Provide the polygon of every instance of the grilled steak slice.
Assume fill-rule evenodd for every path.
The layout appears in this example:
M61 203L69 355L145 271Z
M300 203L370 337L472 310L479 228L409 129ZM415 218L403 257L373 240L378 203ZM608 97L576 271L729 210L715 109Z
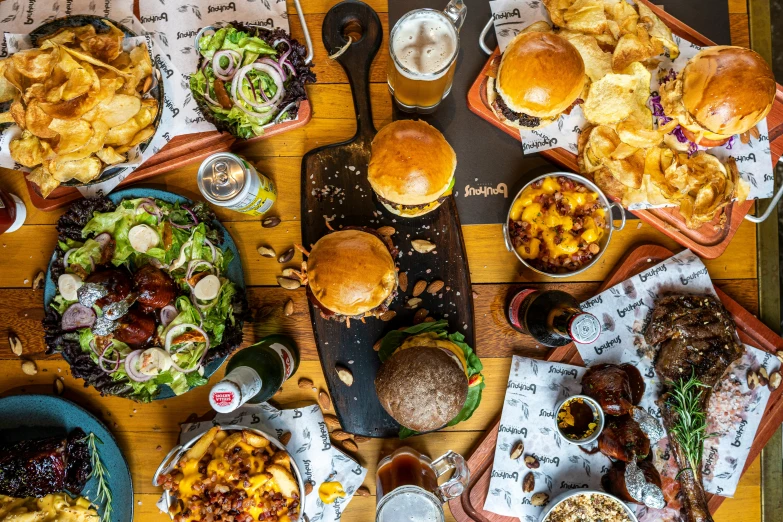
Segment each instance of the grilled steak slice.
M728 366L742 355L743 349L737 338L735 324L726 310L717 299L705 296L676 295L658 299L645 334L646 343L660 346L655 362L655 370L664 383L660 404L664 425L669 435L669 442L681 472L679 478L682 488L687 519L691 522L712 522L703 488L700 462L692 470L683 447L671 436L672 428L679 421L677 412L670 406L669 397L674 382L693 376L707 387L701 395L699 407L706 412L712 389L722 377Z
M89 451L84 440L85 434L82 430L77 428L66 438L53 438L23 441L0 449L0 494L18 498L31 497L41 497L66 490L74 494L80 494L91 471Z

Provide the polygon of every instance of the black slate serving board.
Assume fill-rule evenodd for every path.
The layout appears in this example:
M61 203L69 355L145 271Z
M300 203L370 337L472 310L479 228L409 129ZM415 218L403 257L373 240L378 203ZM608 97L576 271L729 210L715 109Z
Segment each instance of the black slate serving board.
M396 437L400 427L383 409L378 400L373 381L381 362L372 347L389 330L411 325L415 311L403 307L415 282L421 279L429 281L442 280L451 288L438 295L422 294L423 305L435 319L447 318L451 331L463 332L469 345L475 346L471 284L459 219L454 198L449 198L435 211L416 219L401 218L386 211L376 200L366 176L372 140L377 131L373 126L369 90L369 67L381 44L382 30L377 14L367 5L357 0L347 0L334 6L325 17L322 30L324 45L331 54L348 42L343 33L356 34L356 27L361 26L362 37L353 43L337 60L344 68L351 86L357 119L356 135L348 141L314 149L304 156L302 166L302 242L307 249L329 231L324 216L334 217L330 224L336 230L346 226L365 226L375 228L386 225L394 227L398 232L391 238L401 253L396 261L401 272L406 272L409 282L407 295L401 292L390 306L398 315L389 323L369 317L365 323L351 321L350 329L343 323L322 318L317 308L310 304L315 338L327 383L337 415L345 431L372 437ZM427 239L438 245L433 253L423 254L413 251L410 242L414 239ZM354 384L348 388L337 376L334 367L338 364L352 369ZM318 198L325 187L340 187L341 196Z
M395 109L393 119L423 119L440 130L456 151L458 159L455 189L455 197L463 224L504 223L513 197L529 180L546 173L561 171L561 167L550 162L537 154L523 155L520 142L497 129L471 112L467 105L467 93L489 57L478 46L479 34L491 16L489 0L465 0L468 10L465 22L460 32L460 53L451 93L433 115L408 114ZM716 42L730 44L728 4L725 0L657 0L657 4L664 5L667 11ZM389 25L390 29L406 12L421 8L445 9L448 0L389 0ZM497 47L493 28L486 40L490 48ZM626 213L627 219L635 219L632 213ZM505 192L497 190L505 185Z

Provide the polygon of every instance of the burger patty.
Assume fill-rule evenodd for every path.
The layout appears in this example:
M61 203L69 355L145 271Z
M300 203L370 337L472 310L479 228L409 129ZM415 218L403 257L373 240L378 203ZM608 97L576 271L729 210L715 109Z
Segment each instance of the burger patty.
M422 209L432 204L433 202L421 204L417 205L403 205L392 201L382 197L376 191L376 197L382 202L394 207L401 207L402 209L413 210ZM434 201L435 202L441 203L447 199L448 195L444 195Z
M497 81L495 81L493 87L497 95L492 105L499 112L508 120L513 121L518 121L520 125L527 127L538 127L541 122L540 118L532 116L522 113L518 113L509 108L504 101L497 88Z
M397 287L393 291L385 301L373 309L364 314L353 316L346 316L335 312L325 307L316 297L312 292L310 285L307 285L306 294L309 300L320 312L323 318L327 319L331 319L343 322L347 319L355 319L359 320L368 315L372 315L377 317L388 311L389 306L397 294ZM369 227L355 226L348 226L339 230L357 230L374 235L386 245L392 258L395 259L399 253L399 249L393 244L390 238L383 236L377 232L377 230Z

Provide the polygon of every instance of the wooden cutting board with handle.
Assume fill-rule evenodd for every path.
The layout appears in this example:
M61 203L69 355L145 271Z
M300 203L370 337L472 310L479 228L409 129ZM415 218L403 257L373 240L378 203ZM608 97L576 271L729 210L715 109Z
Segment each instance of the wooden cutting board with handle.
M343 48L351 35L352 44L336 59L345 70L352 90L357 122L356 134L350 140L314 149L304 156L302 166L302 244L309 250L312 244L329 232L326 219L335 230L349 226L372 227L391 226L397 231L391 238L402 254L396 260L400 273L405 272L409 282L406 293L401 290L391 306L397 317L387 322L368 317L365 323L352 319L349 329L343 322L324 319L317 308L310 302L315 340L335 411L345 431L372 437L396 437L400 427L383 409L377 397L374 380L381 361L372 346L389 330L413 325L414 310L405 306L416 281L443 281L448 288L434 294L422 293L420 306L436 319L448 319L450 330L465 334L467 344L474 346L472 295L463 238L454 200L451 196L436 210L418 218L406 219L389 213L378 202L367 179L372 141L377 131L373 125L369 89L369 69L382 41L382 27L378 16L368 5L356 0L346 0L334 6L325 16L322 32L325 47L331 55ZM424 254L412 251L411 242L415 239L426 239L438 245L432 253ZM350 387L340 380L335 369L338 364L351 370L354 381Z

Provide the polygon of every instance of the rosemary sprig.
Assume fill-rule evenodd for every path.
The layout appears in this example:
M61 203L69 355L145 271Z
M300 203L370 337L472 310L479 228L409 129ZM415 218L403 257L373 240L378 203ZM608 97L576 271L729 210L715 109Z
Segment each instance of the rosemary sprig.
M705 411L701 406L701 397L709 386L704 384L693 373L689 379L682 378L678 381L672 383L667 403L677 415L677 422L670 428L670 433L682 448L688 462L689 468L680 470L680 474L690 468L695 475L701 464L705 439L711 436L706 433L707 424Z
M96 478L98 484L96 498L98 504L103 503L104 507L101 516L101 522L110 522L112 513L112 493L108 483L110 475L108 471L103 464L96 445L104 443L93 433L91 433L82 440L87 443L90 455L92 470L88 478Z

